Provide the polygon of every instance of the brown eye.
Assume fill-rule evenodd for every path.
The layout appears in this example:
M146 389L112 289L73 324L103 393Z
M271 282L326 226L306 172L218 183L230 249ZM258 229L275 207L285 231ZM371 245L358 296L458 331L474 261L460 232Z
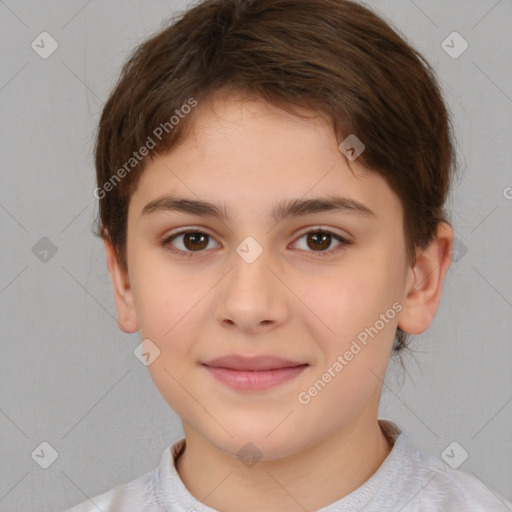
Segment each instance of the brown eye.
M187 249L192 251L204 249L208 244L208 235L204 233L198 232L188 232L183 235L183 244Z
M307 234L307 243L309 248L319 250L325 250L329 248L332 238L332 234L325 232L315 232Z
M343 237L333 232L326 230L319 230L315 230L304 233L298 240L299 241L305 239L306 243L301 247L299 242L295 243L299 245L299 248L310 254L308 255L313 257L322 256L329 256L353 243ZM336 247L330 248L333 241L339 242Z
M206 252L204 250L209 248L209 243L214 241L213 237L206 233L201 231L184 230L173 234L162 241L161 245L165 247L171 252L180 256L192 256L196 253ZM304 233L298 240L306 239L306 247L299 247L312 257L323 256L328 256L343 249L347 246L352 244L352 242L333 232L326 230L321 230L317 229ZM332 244L333 240L338 242L337 246L330 248Z
M162 241L162 245L168 248L171 252L186 256L190 256L196 253L203 252L204 249L208 248L210 241L213 241L212 237L206 233L199 231L182 231L174 234Z

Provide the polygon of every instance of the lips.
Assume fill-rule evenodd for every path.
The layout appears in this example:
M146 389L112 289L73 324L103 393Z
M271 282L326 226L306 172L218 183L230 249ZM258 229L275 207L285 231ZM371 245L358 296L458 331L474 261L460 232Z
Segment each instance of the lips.
M230 355L210 360L202 364L216 380L237 391L250 392L261 392L297 378L310 364L272 356L250 356Z
M235 354L216 358L203 363L206 366L217 368L224 368L243 371L257 371L274 370L284 368L288 368L307 365L307 363L295 361L273 356L262 355L252 356L243 356Z

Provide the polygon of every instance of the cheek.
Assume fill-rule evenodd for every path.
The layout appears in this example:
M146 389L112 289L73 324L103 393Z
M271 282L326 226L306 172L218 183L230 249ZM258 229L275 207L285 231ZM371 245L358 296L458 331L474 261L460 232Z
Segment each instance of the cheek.
M313 279L304 292L304 303L311 306L311 310L328 326L332 336L340 340L357 334L358 329L364 328L369 321L378 313L383 301L381 285L378 281L379 277L373 271L359 268L347 268L334 269L329 275L325 275L322 279Z
M186 391L190 384L186 384L189 380L190 363L193 358L191 353L197 333L190 330L201 324L197 316L200 311L200 300L209 288L205 282L202 286L200 280L186 278L175 270L163 271L161 267L156 266L151 270L134 276L134 292L141 339L150 338L160 350L160 354L147 368L154 383L162 396L171 408L178 411L186 411L190 406L190 396Z
M309 328L322 353L323 361L319 361L322 370L335 362L338 355L342 356L349 350L350 367L373 367L378 375L387 364L395 334L398 312L392 307L400 308L395 298L399 297L397 283L401 280L392 259L378 259L373 252L374 257L364 261L362 256L356 264L337 269L323 279L312 282L308 292L304 297L304 301L315 314L307 313ZM357 379L357 374L351 376Z
M313 397L311 407L317 407L321 410L332 410L334 404L338 405L337 411L328 421L335 423L344 419L348 415L355 414L370 400L378 400L378 395L390 357L396 326L396 311L392 308L393 302L392 297L387 290L376 285L375 276L368 272L357 275L352 273L330 285L322 299L317 298L318 315L331 329L326 329L324 324L313 317L310 324L311 334L319 349L315 372L308 381ZM300 390L309 394L307 388Z
M193 277L179 265L171 263L162 249L133 251L133 274L131 278L135 306L140 328L140 333L142 337L154 338L164 345L175 337L175 331L181 329L187 322L189 314L193 314L193 310L211 285L208 285L208 279L197 275Z

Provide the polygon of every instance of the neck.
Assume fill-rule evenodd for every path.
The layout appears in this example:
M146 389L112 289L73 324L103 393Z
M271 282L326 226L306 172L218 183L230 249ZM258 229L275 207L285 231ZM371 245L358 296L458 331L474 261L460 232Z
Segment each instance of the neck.
M260 460L255 464L248 467L240 463L239 459L220 450L197 432L184 425L186 446L176 463L178 474L190 493L209 507L224 512L236 512L247 508L249 503L254 512L276 512L284 510L291 512L301 512L320 509L341 499L361 486L376 472L391 450L391 445L375 419L364 427L359 423L347 426L301 452L285 458L270 460Z

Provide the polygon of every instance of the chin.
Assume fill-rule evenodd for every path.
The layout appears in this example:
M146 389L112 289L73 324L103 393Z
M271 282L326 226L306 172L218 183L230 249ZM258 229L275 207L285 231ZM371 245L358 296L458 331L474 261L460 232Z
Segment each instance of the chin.
M228 454L246 460L248 466L258 460L264 460L269 461L284 458L293 455L303 448L295 433L281 427L276 428L277 423L270 427L268 425L261 429L254 428L253 424L237 430L233 428L228 429L233 437L226 435L221 435L221 439L210 439L217 448Z

